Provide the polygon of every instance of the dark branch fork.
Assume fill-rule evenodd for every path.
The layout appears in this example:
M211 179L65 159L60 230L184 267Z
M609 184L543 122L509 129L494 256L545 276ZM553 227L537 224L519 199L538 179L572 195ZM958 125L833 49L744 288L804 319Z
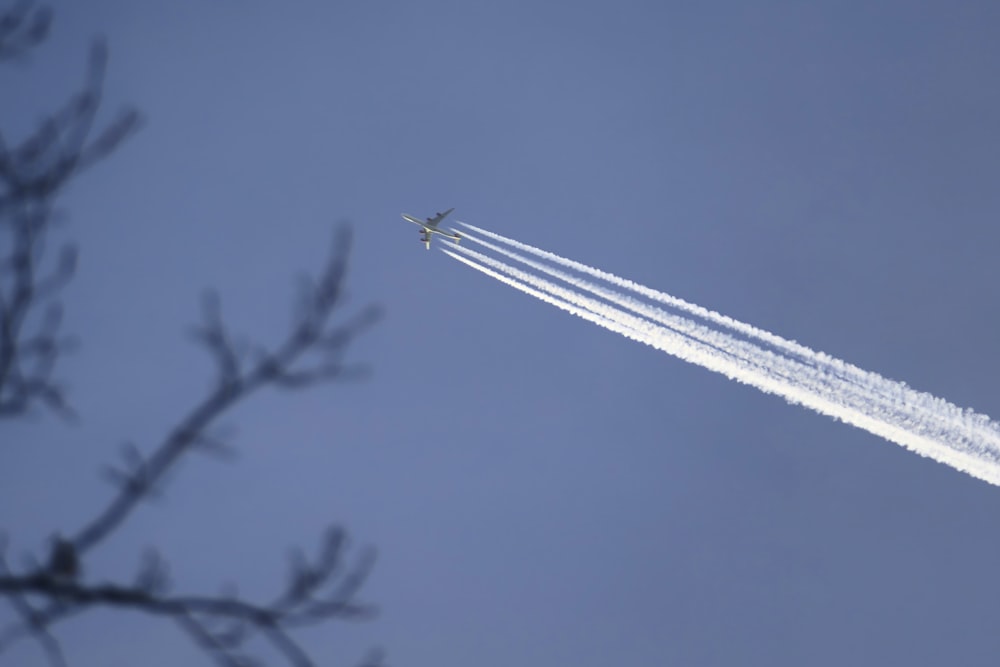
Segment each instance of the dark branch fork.
M15 626L0 636L0 640L8 642L28 634L42 635L58 653L58 645L47 631L49 623L88 608L100 606L130 609L148 614L171 617L188 632L197 636L200 645L213 647L212 653L235 658L250 635L250 629L258 631L296 665L313 665L286 631L295 627L314 624L332 618L359 620L370 618L376 613L372 606L356 602L354 598L374 563L374 551L366 550L358 564L324 597L318 598L319 589L336 575L344 533L333 528L327 535L321 556L315 564L294 571L288 590L268 605L256 605L228 596L170 596L161 591L167 586L144 584L138 576L135 584L126 586L113 584L88 585L72 580L61 580L45 572L15 577L7 575L8 567L0 558L0 592L15 600L28 620L23 626ZM32 595L56 601L51 613L34 611L25 599ZM207 623L229 622L229 626L220 630L209 630Z
M328 332L324 330L333 311L340 303L347 256L350 248L350 232L342 227L335 241L333 255L317 289L308 291L300 297L309 305L299 314L288 338L272 353L255 347L249 366L230 342L220 317L217 298L210 295L205 298L205 323L195 331L196 339L202 342L214 358L218 371L216 387L145 460L136 461L131 472L115 474L122 482L121 491L102 513L80 531L72 540L80 553L87 551L118 526L186 451L202 447L212 447L215 441L207 436L207 430L217 418L257 389L269 385L281 388L300 388L326 381L358 377L364 369L344 364L343 357L349 344L363 331L372 325L380 316L378 308L368 307L345 323ZM293 368L296 363L309 352L320 353L323 359L303 368Z
M52 21L52 11L47 7L33 7L34 3L30 0L21 0L13 5L8 11L0 15L0 62L8 60L14 60L22 58L34 47L41 43L47 36Z
M169 472L185 454L195 451L222 452L228 445L212 431L220 418L260 388L299 389L361 377L366 369L344 362L350 344L380 318L379 309L368 306L336 326L330 322L345 300L344 287L351 244L350 229L342 226L335 235L332 252L318 281L301 283L292 325L284 341L270 349L257 345L237 345L224 324L218 297L209 293L203 300L203 322L193 331L195 340L209 351L217 371L213 388L147 456L134 447L126 448L121 465L105 471L117 490L105 508L70 537L55 536L48 561L14 573L5 561L5 543L0 538L0 597L5 597L22 621L0 630L0 652L23 636L37 640L52 665L66 665L62 650L49 629L58 622L97 607L125 609L170 618L220 665L245 667L261 664L246 652L246 642L255 635L264 638L290 664L303 667L314 663L288 632L294 628L333 619L369 619L375 609L354 599L374 564L375 550L365 548L349 567L345 565L346 537L339 527L327 530L315 561L293 557L285 590L270 603L256 605L233 596L171 595L167 564L153 551L146 554L132 583L86 582L79 574L81 561L130 517L139 504L160 491ZM87 79L83 89L17 147L9 148L0 134L0 233L10 237L10 253L0 258L0 419L18 417L39 404L70 417L73 413L52 373L59 355L68 349L72 340L60 334L61 307L55 299L75 273L76 247L63 245L52 270L42 276L46 239L56 222L53 207L56 196L75 175L112 153L140 124L139 112L128 108L98 133L93 128L101 97L108 52L103 42L96 42L90 53ZM45 38L52 12L27 0L0 14L0 61L22 57ZM381 664L381 652L373 652L363 663L367 667Z
M80 559L121 525L141 502L155 492L167 474L185 453L218 444L205 434L219 417L260 387L299 388L324 382L358 377L364 369L346 364L343 359L350 342L379 319L379 309L370 306L337 327L328 326L333 311L341 304L350 242L349 229L342 228L335 239L332 257L316 287L302 287L295 321L287 338L271 353L258 346L243 354L234 347L220 317L217 298L206 296L205 321L194 335L211 353L218 371L214 389L146 459L133 450L128 469L114 471L119 490L104 510L68 541ZM353 600L374 563L374 550L366 550L347 573L340 572L345 539L341 530L333 529L326 536L317 563L310 565L301 557L294 560L287 590L272 605L260 606L224 597L168 597L156 593L165 586L164 577L146 570L134 586L106 585L88 586L78 582L61 580L46 566L18 575L0 575L0 592L21 599L24 622L0 634L0 651L11 641L31 633L51 641L46 629L56 622L96 605L124 607L174 617L183 629L224 664L240 664L238 650L254 630L264 636L294 665L312 664L286 632L288 628L333 618L354 619L370 617L374 609ZM240 628L216 633L205 625L204 619L236 621ZM44 597L49 603L40 609L30 608L25 597L31 595ZM318 597L327 586L333 591Z
M45 278L39 275L39 263L44 253L46 237L56 222L53 207L54 199L72 177L107 156L139 127L141 115L134 109L127 109L93 138L93 125L100 100L107 59L107 48L98 40L91 49L87 79L83 88L61 110L44 120L35 132L15 148L9 148L0 134L0 233L10 235L11 252L0 261L0 418L20 416L38 402L67 416L72 415L61 388L51 377L58 354L70 346L71 340L58 335L62 309L54 298L73 276L77 258L76 247L67 243L60 250L55 267ZM36 332L29 334L23 330L32 310L47 306Z

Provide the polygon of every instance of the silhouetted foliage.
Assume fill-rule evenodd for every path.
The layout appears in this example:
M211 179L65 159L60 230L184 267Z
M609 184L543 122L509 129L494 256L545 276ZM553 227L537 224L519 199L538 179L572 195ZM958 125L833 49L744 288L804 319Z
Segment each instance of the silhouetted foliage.
M379 309L370 306L336 323L333 316L341 310L351 241L349 228L338 229L329 258L318 278L301 284L291 327L283 341L273 348L248 342L237 345L222 316L220 298L212 292L204 296L202 323L193 330L194 340L208 351L216 369L215 385L148 454L131 445L123 448L121 462L103 471L115 490L107 505L71 536L52 535L47 556L16 571L7 564L5 540L0 535L0 596L8 601L21 620L0 630L0 658L8 645L23 638L35 638L54 666L67 664L52 626L99 606L138 611L170 619L219 664L233 667L262 664L247 652L247 640L262 636L293 666L313 665L313 661L290 634L295 628L335 619L366 619L375 609L356 598L374 563L374 549L364 549L348 563L345 532L334 526L327 531L313 560L296 551L283 590L273 601L251 602L234 595L173 595L168 565L154 549L140 556L134 577L124 582L91 582L84 576L86 557L129 519L142 501L161 492L167 476L183 456L196 451L224 453L232 446L215 430L220 418L260 388L299 389L361 377L365 370L344 361L351 343L379 318ZM52 375L59 357L73 344L60 330L62 308L56 297L74 274L77 252L73 244L64 244L51 262L45 245L55 226L54 201L68 181L112 152L140 126L140 114L130 107L100 130L94 129L107 60L107 47L98 40L91 49L85 86L58 111L43 120L32 135L10 148L0 134L0 232L11 245L0 261L0 418L15 418L42 405L65 417L74 415L62 388ZM51 19L51 10L22 1L0 16L0 61L23 56L45 38ZM368 666L381 664L381 652L375 651L362 662Z

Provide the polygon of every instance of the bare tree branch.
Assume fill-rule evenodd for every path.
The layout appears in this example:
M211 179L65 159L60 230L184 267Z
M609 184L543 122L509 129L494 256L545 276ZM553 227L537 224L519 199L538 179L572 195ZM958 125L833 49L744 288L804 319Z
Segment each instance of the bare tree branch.
M262 606L227 597L169 597L163 592L170 587L165 565L157 555L147 554L134 585L87 585L77 580L56 576L55 550L49 566L34 568L18 576L0 576L0 594L41 597L50 603L32 614L30 627L27 621L0 634L0 649L17 638L35 634L89 606L119 606L175 618L181 628L221 664L248 664L237 650L252 633L261 634L293 665L311 665L307 654L286 634L288 629L332 618L351 619L370 618L373 609L354 600L374 565L375 550L364 550L352 570L341 574L346 537L341 529L333 528L325 534L317 560L311 563L301 554L293 558L287 588L274 602ZM340 307L343 290L335 281L343 279L351 235L346 227L339 230L319 289L313 292L307 308L301 308L285 340L270 351L260 346L252 359L235 349L226 332L216 298L207 301L205 321L197 340L211 352L218 378L213 389L148 456L129 443L122 450L122 466L105 469L106 476L116 484L117 491L108 505L70 539L55 542L68 548L75 559L81 559L123 524L141 502L159 493L166 477L186 453L219 446L209 433L222 416L258 389L268 386L288 388L288 377L310 386L320 382L355 378L346 366L336 366L351 342L379 319L379 310L370 306L340 325L330 324L333 311ZM215 634L203 623L204 619L238 621L238 628Z
M72 540L81 554L89 550L118 526L145 496L148 490L157 484L186 452L204 443L206 430L236 404L257 390L268 385L287 387L286 378L308 376L307 384L343 379L353 379L354 375L337 367L322 365L297 369L297 364L318 346L318 341L333 336L343 339L339 352L379 319L379 310L374 307L365 308L362 315L328 331L324 329L333 311L340 303L328 294L339 294L339 289L315 296L312 309L305 312L284 341L272 352L266 352L261 359L249 364L241 363L236 352L223 335L202 336L202 341L215 359L220 380L215 389L193 409L140 466L141 476L133 473L104 511L77 533ZM329 265L343 264L350 249L350 231L345 226L337 233ZM221 323L208 325L222 332Z
M88 582L81 569L88 553L100 545L130 518L139 504L163 492L169 477L186 454L198 451L228 456L232 451L220 419L261 388L298 389L361 377L366 369L344 361L351 344L380 318L379 308L369 306L335 324L332 317L343 308L352 230L343 225L335 234L330 257L316 280L306 280L298 294L292 324L284 340L272 348L233 337L223 319L220 297L209 292L202 301L202 322L193 332L195 340L209 352L217 377L210 391L148 453L131 443L122 448L120 462L102 471L115 488L108 504L69 538L54 534L47 559L30 559L19 573L7 568L0 543L0 597L6 597L21 620L0 631L0 651L26 636L38 641L54 667L66 665L60 646L50 630L53 625L97 607L126 609L169 618L221 666L251 667L262 664L246 652L246 643L255 636L265 640L290 664L299 667L314 663L289 633L296 628L331 619L370 619L375 609L355 599L374 564L375 550L365 548L350 567L345 567L346 534L338 527L327 530L315 561L296 552L284 590L269 603L252 603L233 595L170 595L169 566L155 550L145 552L132 582ZM106 43L98 39L90 50L84 87L19 144L10 147L0 134L0 248L6 249L0 257L0 419L21 416L39 404L65 416L73 416L61 385L52 377L60 354L72 348L73 340L61 334L62 308L56 299L72 279L77 263L76 246L63 244L50 268L46 262L46 244L56 223L54 200L73 177L114 151L140 124L140 114L130 107L101 129L95 128L108 58ZM0 16L0 60L20 57L46 37L52 11L25 0Z
M248 667L253 663L244 656L235 653L222 641L206 630L202 624L189 614L182 614L174 617L177 624L188 633L194 643L210 654L220 667Z
M341 529L330 529L315 564L303 563L295 566L287 589L270 604L255 604L230 596L170 596L164 592L169 586L164 573L164 565L158 556L148 556L133 585L105 584L89 585L72 578L60 577L50 570L39 570L23 575L12 575L4 562L0 561L0 593L12 600L25 622L0 634L0 652L11 642L23 636L34 636L48 649L59 646L48 632L48 627L69 614L99 606L131 609L154 615L171 617L221 664L246 664L239 652L253 634L258 633L272 643L292 665L313 665L306 653L288 634L287 630L336 618L344 620L361 620L373 617L375 608L356 600L357 592L371 570L375 551L365 550L353 568L338 579L336 564L340 562L345 545ZM36 611L27 600L31 596L51 601L49 609ZM205 623L236 622L224 631L212 631Z
M11 605L24 620L25 627L30 629L31 633L41 645L47 656L51 665L55 667L65 667L66 663L59 643L49 632L38 616L38 612L32 607L22 594L14 593L8 596ZM0 543L0 579L10 576L10 571L4 556L4 545Z
M0 62L22 58L32 48L38 45L47 37L52 18L52 10L45 6L35 8L32 0L22 0L0 15Z
M83 89L69 100L60 111L43 120L36 131L15 148L9 149L0 134L0 233L10 235L10 253L0 259L0 418L19 416L38 403L65 417L73 417L61 386L51 377L59 354L69 350L73 340L60 336L61 308L53 300L73 276L77 262L76 246L66 244L60 249L54 268L45 276L41 272L46 240L54 224L53 202L69 180L84 169L110 154L121 142L138 128L140 117L136 109L128 109L92 138L93 124L102 93L107 57L107 46L98 39L91 48L87 76ZM13 34L28 21L32 3L22 2L0 19L0 54L3 48L3 34ZM47 307L36 332L25 331L30 314ZM33 14L51 15L44 7ZM4 33L4 23L10 28Z

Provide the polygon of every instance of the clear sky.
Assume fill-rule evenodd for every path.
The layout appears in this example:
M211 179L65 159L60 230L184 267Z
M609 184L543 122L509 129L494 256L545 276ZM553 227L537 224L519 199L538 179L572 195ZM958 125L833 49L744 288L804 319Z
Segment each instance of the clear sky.
M161 502L148 506L84 563L91 579L130 578L143 548L155 545L171 563L177 592L217 589L225 581L264 599L283 583L288 546L313 546L326 524L344 523L357 546L376 545L380 559L363 595L383 610L373 623L324 625L298 635L321 664L350 664L375 644L398 666L910 664L995 665L999 649L1000 490L859 431L621 338L513 291L419 245L417 229L398 218L456 207L452 216L670 292L992 416L1000 418L1000 283L995 255L1000 244L1000 3L983 2L477 2L94 1L57 3L52 36L24 65L0 68L0 130L13 142L81 85L89 40L103 33L111 46L104 119L128 103L144 111L146 126L111 159L77 179L61 203L69 222L60 233L81 243L80 271L66 294L66 327L82 344L59 368L82 420L73 426L45 417L1 427L0 526L10 537L12 555L39 551L52 530L72 532L103 507L111 491L96 474L128 439L147 449L209 389L212 367L187 337L204 287L217 287L231 325L266 342L285 332L295 275L320 266L335 223L350 220L357 234L349 285L353 304L382 303L388 316L351 354L375 369L371 380L295 394L260 394L231 417L241 457L232 465L196 457L181 465ZM209 664L173 626L147 617L96 613L57 627L72 665ZM39 647L28 641L0 656L2 665L45 665Z

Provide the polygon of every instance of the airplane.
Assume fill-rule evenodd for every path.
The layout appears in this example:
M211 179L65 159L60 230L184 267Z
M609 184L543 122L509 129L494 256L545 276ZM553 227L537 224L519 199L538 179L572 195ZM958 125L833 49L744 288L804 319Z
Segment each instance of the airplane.
M461 239L461 234L453 230L447 231L438 228L439 223L455 209L451 208L443 212L439 212L433 217L423 220L403 213L401 217L405 220L418 225L422 227L422 234L420 241L425 244L426 249L430 249L431 238L432 234L438 234L453 240L458 244Z

